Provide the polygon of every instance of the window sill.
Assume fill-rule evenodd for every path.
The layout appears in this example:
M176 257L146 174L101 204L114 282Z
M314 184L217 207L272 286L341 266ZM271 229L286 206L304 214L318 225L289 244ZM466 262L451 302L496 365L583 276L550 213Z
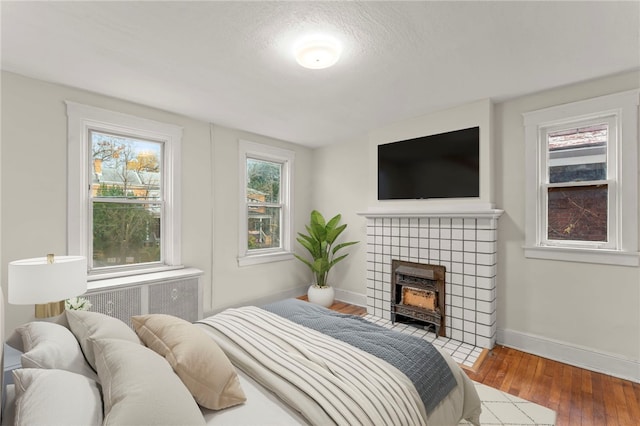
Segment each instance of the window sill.
M577 262L602 264L626 266L640 266L640 253L634 252L599 249L572 248L544 246L524 246L525 257L530 258Z
M176 278L186 278L203 275L203 271L195 268L186 268L181 266L171 268L167 267L153 271L147 270L145 272L139 271L135 273L130 273L125 276L108 276L100 275L89 277L87 285L89 291L101 290L109 288L129 286L146 283L145 284Z
M238 257L238 266L247 266L251 265L267 263L280 261L284 261L294 259L293 253L289 252L276 252L274 253L269 253L254 255L250 255L246 256Z

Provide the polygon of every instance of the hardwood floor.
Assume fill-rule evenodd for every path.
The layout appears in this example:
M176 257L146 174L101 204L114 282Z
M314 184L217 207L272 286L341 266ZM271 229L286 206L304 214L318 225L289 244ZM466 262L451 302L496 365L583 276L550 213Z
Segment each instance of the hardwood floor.
M583 369L547 359L502 346L496 346L485 358L481 365L477 366L476 372L468 372L469 377L473 380L552 409L557 412L557 426L640 426L640 384ZM356 315L365 315L367 309L337 301L330 308L344 313Z

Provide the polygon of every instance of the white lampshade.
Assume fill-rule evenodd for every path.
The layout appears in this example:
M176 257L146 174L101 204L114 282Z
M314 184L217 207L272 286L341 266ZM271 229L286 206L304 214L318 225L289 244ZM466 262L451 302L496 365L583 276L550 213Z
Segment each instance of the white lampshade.
M56 256L50 264L47 257L18 260L9 263L8 272L8 303L13 304L42 304L59 301L84 294L87 289L87 262L85 257L79 256Z

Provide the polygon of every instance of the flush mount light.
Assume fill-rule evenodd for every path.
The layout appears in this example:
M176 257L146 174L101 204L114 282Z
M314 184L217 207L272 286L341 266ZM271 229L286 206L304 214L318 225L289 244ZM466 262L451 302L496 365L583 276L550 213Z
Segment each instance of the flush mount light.
M306 38L297 43L293 50L297 61L302 67L313 69L321 69L329 67L335 64L339 59L341 51L341 44L336 40L330 37L318 36L316 37Z

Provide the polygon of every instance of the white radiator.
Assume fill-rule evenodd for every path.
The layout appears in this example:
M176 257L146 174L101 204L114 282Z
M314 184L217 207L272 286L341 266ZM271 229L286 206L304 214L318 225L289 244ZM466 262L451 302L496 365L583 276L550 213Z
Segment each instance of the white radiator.
M107 280L113 282L107 287L102 287L88 290L84 296L92 303L91 311L103 313L121 320L131 326L131 316L152 313L159 313L172 315L192 322L202 318L202 290L199 277L203 272L196 269L190 268L167 273L159 273L147 274L121 279Z

